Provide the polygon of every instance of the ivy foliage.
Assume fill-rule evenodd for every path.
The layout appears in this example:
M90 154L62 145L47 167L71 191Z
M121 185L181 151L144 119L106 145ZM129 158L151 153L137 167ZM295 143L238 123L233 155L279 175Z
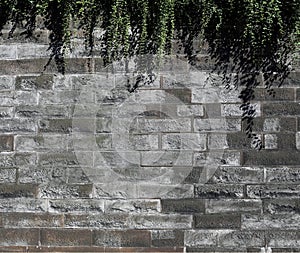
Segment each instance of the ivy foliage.
M51 55L47 65L54 59L59 72L65 73L65 62L64 57L66 50L69 46L72 33L71 23L75 21L84 32L86 46L92 56L97 43L102 47L100 53L106 64L116 60L125 60L128 64L128 59L139 54L137 65L142 72L151 77L153 59L145 56L169 54L172 50L173 40L180 41L180 46L191 64L197 65L197 54L200 49L194 47L195 40L203 40L208 44L209 54L216 62L214 71L222 76L224 84L227 88L233 87L241 89L240 98L242 102L243 118L248 124L246 131L249 137L255 137L252 132L253 117L256 113L250 102L254 99L254 90L262 81L268 91L272 96L274 84L281 85L291 70L291 55L299 47L300 27L299 23L300 11L300 0L100 0L0 0L0 32L7 22L12 24L9 36L13 35L15 28L20 26L24 27L24 36L31 36L36 27L36 17L41 15L44 19L44 27L50 31L50 45ZM104 29L100 41L95 41L93 33L97 27ZM141 74L131 91L137 88L139 82L145 79ZM262 146L258 139L257 146Z

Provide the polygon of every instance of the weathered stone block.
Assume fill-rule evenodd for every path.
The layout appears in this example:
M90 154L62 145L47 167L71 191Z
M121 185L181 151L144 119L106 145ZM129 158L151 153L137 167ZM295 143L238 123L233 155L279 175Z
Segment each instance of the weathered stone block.
M286 248L296 248L296 249L300 247L300 241L299 243L300 235L299 231L288 231L282 230L278 231L272 230L266 233L266 241L269 247L270 246L272 248L281 248L283 251L285 247Z
M284 184L285 185L279 184L275 184L271 185L247 185L247 196L251 198L263 198L261 199L268 198L299 198L300 194L300 185L298 184L292 184L288 185Z
M221 149L219 150L227 149L229 148L227 140L227 134L211 133L209 133L208 136L208 149Z
M234 213L236 214L195 214L194 217L194 227L200 229L237 229L241 228L241 216L242 215Z
M281 167L270 168L266 168L266 182L269 183L300 183L300 168L291 167L285 167L279 166Z
M132 230L116 231L118 230L110 231L105 231L95 230L93 236L94 238L93 243L94 245L108 247L150 247L151 245L151 235L150 231L140 230Z
M214 174L209 181L209 183L232 183L230 184L237 183L243 184L252 183L263 183L264 181L264 173L263 168L255 167L238 167L224 166L220 166Z
M229 247L233 247L241 249L244 249L248 247L264 247L265 245L264 232L260 231L232 231L228 231L224 230L226 231L221 231L218 238L218 244L221 246Z
M184 150L181 150L177 151L142 151L141 154L141 165L146 166L192 166L192 151Z
M53 75L49 75L45 74L47 75L31 76L18 76L16 77L15 86L16 90L29 90L29 91L37 89L43 89L48 90L52 89L53 85Z
M139 199L135 199L137 200L105 200L105 212L113 212L134 213L155 213L160 212L161 207L160 205L160 201L158 200L149 199L145 200Z
M187 150L196 150L201 151L206 150L206 138L207 138L206 134L190 133L182 133L180 134L163 134L162 137L162 149L171 150L176 150L180 149Z
M49 200L49 212L62 213L84 213L88 212L89 213L93 212L100 213L104 212L104 203L106 203L102 200L86 199L68 199L70 200L62 199L51 199L53 200Z
M294 150L285 151L285 150L281 151L265 150L257 151L251 150L253 151L244 151L243 154L243 160L242 164L247 165L266 165L270 166L275 165L296 165L300 164L300 155L298 151Z
M38 156L38 164L44 166L65 166L70 165L70 166L74 165L78 165L78 161L75 154L71 152L63 152L65 153L57 152L49 152L45 153L39 153Z
M12 107L1 107L0 105L0 118L12 118L14 113L14 108Z
M191 228L192 226L192 216L190 215L185 215L167 214L163 215L163 214L153 214L149 215L135 215L129 216L129 227L131 227L137 229L166 229L170 228L177 229L184 229Z
M210 199L217 198L242 198L244 195L244 189L243 185L236 185L238 184L232 185L226 185L222 184L214 185L207 184L205 185L196 185L195 188L195 197L198 198Z
M193 185L179 185L181 184L173 185L167 185L150 183L148 183L143 184L139 184L137 187L138 193L138 197L141 198L152 198L173 199L191 198L194 197L193 189Z
M24 184L31 183L50 183L50 182L54 183L58 183L65 184L67 181L66 172L66 168L62 167L32 167L21 167L23 168L19 168L18 173L19 171L19 178L18 178L20 183L26 183Z
M299 217L300 217L298 214L290 215L283 214L271 215L254 215L246 214L242 216L242 229L249 230L271 230L278 229L282 230L286 229L289 230L296 229L294 230L299 230L300 226L300 221Z
M70 142L69 137L70 136L64 135L34 135L36 136L30 135L31 136L25 135L17 135L16 138L15 145L15 149L18 151L45 151L49 150L54 151L62 151L62 150L66 151L69 143Z
M42 213L2 213L0 216L2 219L2 225L5 227L17 227L21 228L40 227L62 227L63 225L63 215L52 214Z
M194 153L194 158L193 165L196 166L215 166L217 167L221 165L237 166L240 165L241 161L240 152L230 151L226 152L218 151L212 151L208 152L200 152Z
M39 188L39 194L40 198L48 198L59 199L78 198L91 198L92 196L92 186L91 184L81 185L77 185L57 184L47 184L45 185L40 185Z
M204 116L204 110L203 105L178 105L177 108L177 112L178 116L186 117L193 116Z
M205 201L201 199L163 199L161 200L162 212L167 213L174 213L172 212L179 213L204 213L205 211Z
M205 229L207 230L186 230L184 233L184 238L185 246L192 247L199 247L206 246L204 247L212 246L216 246L217 242L218 231L214 230L209 230Z
M48 208L47 201L43 199L29 198L25 198L21 197L23 198L1 198L0 201L0 211L3 212L47 212Z
M287 199L281 198L278 198L274 199L263 199L263 211L264 213L275 214L300 214L300 200L295 198L290 199L286 198Z
M161 132L191 132L191 120L189 119L184 118L176 119L150 119L140 118L142 119L138 119L137 124L134 128L133 133L142 133Z
M262 201L260 200L244 199L210 199L206 201L206 213L261 213L262 209Z
M256 88L254 94L255 97L254 100L259 101L293 101L295 97L295 93L293 88L273 88L273 90L275 93L274 95L270 95L266 89L264 88Z
M180 230L152 230L151 233L152 241L152 245L155 247L165 247L184 246L184 232Z
M279 116L283 115L288 116L299 116L300 114L300 104L295 102L286 102L284 103L268 103L264 104L263 109L263 115L268 116Z
M15 59L17 58L17 46L15 45L0 45L0 57L2 60Z
M18 228L0 228L0 245L5 246L16 246L14 245L23 246L33 245L35 246L39 245L39 229Z
M87 229L86 230L82 229L46 229L46 228L41 230L41 234L40 241L42 245L49 246L89 246L91 245L92 235L92 231Z
M30 198L34 198L38 196L38 186L34 184L9 184L5 183L7 184L0 184L0 198L18 198L23 197Z
M0 132L10 133L13 132L35 132L36 130L36 123L34 120L30 119L16 119L18 118L10 119L0 118Z
M239 119L195 119L194 122L194 129L195 131L206 132L219 132L227 131L225 132L236 131L240 131L241 129L241 120Z
M4 168L0 169L0 183L15 183L16 181L16 175L17 173L16 168Z
M42 119L41 121L40 119L38 123L39 127L39 132L49 132L66 133L70 133L72 130L72 119Z
M101 229L105 228L106 229L124 229L129 228L128 223L128 214L66 214L65 217L65 226L74 229L74 228L83 227L97 228L97 229L101 228Z
M13 151L14 147L14 136L12 135L0 135L0 152L7 151Z
M0 76L0 90L13 90L14 88L14 77L12 76L6 75L8 76Z

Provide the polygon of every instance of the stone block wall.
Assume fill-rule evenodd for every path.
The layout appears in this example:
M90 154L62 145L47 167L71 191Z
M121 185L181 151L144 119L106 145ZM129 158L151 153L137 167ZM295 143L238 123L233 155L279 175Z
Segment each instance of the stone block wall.
M80 48L70 53L67 60L67 73L63 76L57 73L55 66L51 65L43 73L43 67L48 59L46 36L40 36L38 42L16 40L12 41L2 40L0 47L0 251L17 251L36 252L41 251L152 252L262 252L269 247L275 252L295 252L300 250L300 73L297 69L291 73L283 88L277 88L275 97L270 97L262 86L256 90L255 104L257 111L254 129L265 145L262 151L254 150L243 132L245 126L240 117L238 90L224 90L218 77L209 74L212 64L200 59L200 69L195 70L183 60L171 57L156 70L157 78L151 85L144 85L131 94L126 89L126 84L134 80L133 73L125 77L121 64L114 64L114 71L104 66L100 58L87 59Z

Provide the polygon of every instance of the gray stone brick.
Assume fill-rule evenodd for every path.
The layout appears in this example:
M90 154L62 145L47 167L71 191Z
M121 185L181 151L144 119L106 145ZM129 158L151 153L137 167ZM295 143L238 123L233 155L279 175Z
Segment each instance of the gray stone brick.
M211 183L226 183L232 184L235 183L247 184L256 183L263 183L264 181L264 172L263 168L255 167L238 167L224 166L220 166L214 174L209 181Z
M276 248L286 248L295 248L295 247L299 248L300 246L300 241L299 243L300 235L299 231L288 231L282 230L278 231L274 230L271 230L266 233L266 241L268 245L268 246Z
M198 198L208 199L221 198L219 199L228 198L240 198L244 197L244 189L243 185L238 185L236 184L232 185L226 184L228 185L216 184L206 184L202 185L195 185L195 197Z
M231 90L231 91L221 88L198 88L198 87L192 89L192 100L191 98L192 103L225 103L230 102L234 103L236 102L240 102L240 99L238 98L239 92L235 90Z
M32 119L19 119L15 118L11 119L0 118L0 132L10 133L15 132L35 132L37 127L36 126L36 122Z
M63 226L63 216L61 215L56 214L38 213L3 213L0 217L2 216L2 220L4 228L5 227L11 227L28 228L35 227L33 228L42 227L59 227Z
M184 229L191 228L192 226L192 215L188 215L166 214L150 214L148 215L133 215L129 216L129 226L136 229L166 229L172 227L170 228L177 229Z
M179 213L204 213L205 209L205 200L199 199L162 199L161 202L162 208L162 212L167 213L174 213L172 212Z
M91 212L99 213L104 212L104 201L102 200L86 199L51 199L53 200L49 200L49 212L60 213L93 213Z
M296 146L299 151L300 149L300 132L297 132L296 135Z
M178 116L186 117L193 116L204 116L204 110L203 105L178 105L177 108L177 112Z
M221 213L223 214L195 214L194 217L194 227L200 229L237 229L241 228L241 215L236 213L232 214L227 214Z
M79 198L91 198L92 194L92 186L91 184L81 185L77 185L57 184L47 184L43 185L39 185L39 194L40 198L46 198L61 199L65 199L72 198L70 199Z
M239 119L195 119L194 122L194 127L195 131L206 132L222 132L227 131L225 132L236 131L240 131L241 129L241 120Z
M275 102L273 103L268 103L264 104L263 109L263 115L268 116L279 116L284 115L289 116L287 115L294 116L299 116L300 114L300 104L295 102L276 103Z
M66 214L65 217L65 227L72 228L72 229L81 227L85 227L101 229L105 228L106 229L122 229L129 228L128 221L128 214L118 213L110 214L106 214L100 213L102 214Z
M269 183L300 183L300 168L291 167L287 167L279 166L281 167L270 168L266 168L266 182Z
M14 136L12 135L0 135L0 152L4 152L7 151L7 152L15 150L14 149Z
M0 58L3 60L16 59L17 57L17 46L15 45L0 45Z
M1 198L0 201L0 211L3 212L47 212L48 208L46 200L33 198Z
M66 151L68 146L69 140L69 136L65 135L25 135L27 136L22 135L18 135L17 137L16 135L15 147L17 151L44 151L51 150L53 151L64 150Z
M36 117L65 118L70 117L72 114L72 109L70 106L64 105L65 106L59 105L48 105L44 106L34 105L25 106L27 105L24 105L20 106L16 106L16 116L21 117L27 117L29 118Z
M137 199L133 200L105 200L105 212L112 212L133 213L156 213L160 212L161 207L160 202L160 200L150 199L144 199L146 200L140 199Z
M4 168L0 169L0 183L14 183L16 182L16 178L17 172L16 168Z
M137 124L134 129L134 132L140 133L163 132L191 132L191 120L189 119L145 119L143 118L138 120Z
M14 108L12 107L4 107L0 106L0 118L12 118L14 113Z
M184 244L184 232L180 230L153 230L151 231L152 245L155 247L174 247L174 245L179 246L183 246Z
M285 165L287 166L292 165L296 165L300 164L300 156L298 151L294 150L283 150L278 151L272 150L250 151L246 150L248 151L243 152L243 164L246 165L264 165L268 166L277 165Z
M150 247L151 245L151 236L150 231L142 230L127 230L123 231L115 230L113 231L95 231L94 234L94 244L99 246L110 247Z
M162 137L162 149L171 150L179 150L177 149L184 150L196 150L201 151L206 150L206 138L207 138L206 134L192 133L182 133L180 134L163 134Z
M275 199L263 199L263 211L264 213L273 214L300 214L300 200L298 199L281 198L277 198Z
M177 151L142 151L141 154L141 165L146 166L192 166L192 157L193 153L192 151L184 150L181 150Z
M240 109L241 104L222 104L221 109L221 116L226 117L241 117L243 112L241 108ZM257 104L252 104L253 107L256 111L256 115L257 117L261 116L261 113L260 104L256 103Z
M212 165L217 167L221 165L225 165L236 166L240 165L240 152L230 151L226 152L218 151L212 151L208 152L200 152L194 153L194 158L193 165L196 166L207 166L211 167Z
M300 188L299 184L292 184L288 185L284 184L274 184L270 185L247 185L247 196L251 198L263 198L261 199L268 198L299 198L300 194Z
M52 89L53 85L53 75L49 75L45 74L47 75L31 76L18 76L16 77L15 86L16 90L27 90L31 91L37 89L43 89L48 90Z
M93 198L100 199L130 199L134 198L135 199L139 197L138 194L136 185L129 182L118 182L117 185L110 183L95 184L94 187L93 194Z
M276 229L285 230L285 229L290 230L299 230L300 226L300 221L299 216L298 214L290 215L283 214L273 215L256 215L244 214L242 217L242 229L249 230L272 230Z
M208 136L208 149L221 149L219 150L227 149L229 148L227 140L227 134L211 133L209 133Z
M71 133L72 129L72 119L41 119L43 120L39 120L38 124L39 128L39 132L44 133L49 133L53 132L58 133Z
M39 239L39 230L37 229L29 228L31 229L25 228L1 228L0 231L0 243L1 245L12 246L18 245L19 246L26 246L31 245L35 246L38 245Z
M0 184L0 198L19 198L23 197L30 198L36 198L38 195L38 190L37 185L33 184L6 184L2 183L4 184Z
M23 167L19 169L18 174L18 179L20 183L51 183L57 183L64 184L67 182L66 173L66 168L62 167L57 167L53 168L49 167L45 168L46 167Z
M181 199L190 198L194 197L194 190L193 185L183 185L179 184L175 185L167 185L151 183L145 183L143 184L139 184L137 187L138 194L138 198L152 198L173 199Z
M17 105L36 105L38 102L38 95L36 91L15 91L14 94L14 104Z
M13 90L14 88L14 77L12 76L8 76L9 75L5 76L0 76L0 90Z
M50 53L48 50L48 45L35 44L27 43L23 43L25 44L17 45L17 56L19 59L38 58L46 58L50 57Z
M212 246L216 246L217 242L218 231L214 230L210 230L204 229L206 230L186 230L184 233L184 238L185 246L192 247L199 247L206 246L204 247Z
M262 201L260 200L244 199L208 199L206 203L206 213L261 213L262 209Z
M59 165L63 166L67 166L67 165L71 166L78 165L78 161L76 156L74 153L70 152L63 152L65 153L57 152L47 152L45 153L39 153L38 156L38 164L44 166L59 166Z
M278 144L277 135L273 134L267 134L265 135L264 136L264 148L267 149L276 149L278 148Z
M241 249L245 249L248 247L264 247L265 245L264 232L260 231L242 231L236 230L238 231L228 231L224 230L226 231L221 231L218 238L218 244L221 246L229 247L233 247Z

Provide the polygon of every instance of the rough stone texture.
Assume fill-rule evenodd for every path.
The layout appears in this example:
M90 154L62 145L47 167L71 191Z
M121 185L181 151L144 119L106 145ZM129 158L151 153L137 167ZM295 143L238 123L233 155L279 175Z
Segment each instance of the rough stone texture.
M96 56L89 60L82 46L82 33L78 31L73 52L67 54L67 67L65 75L58 74L53 63L41 74L50 52L46 51L49 33L43 29L35 33L36 42L22 38L18 27L16 37L7 41L8 30L4 29L0 45L0 251L33 252L249 252L263 252L262 247L271 247L272 252L295 252L300 250L299 237L300 223L300 108L299 69L292 71L283 88L276 88L274 97L269 96L264 88L258 87L255 91L255 99L253 103L257 109L253 128L265 145L261 151L254 150L244 132L246 125L241 119L239 90L224 90L219 76L209 73L213 63L206 54L201 56L198 70L191 68L183 58L171 58L157 71L158 75L153 84L142 86L132 93L127 92L125 85L127 81L122 64L114 63L114 72L104 68L102 59ZM134 81L134 76L130 76L130 81Z

